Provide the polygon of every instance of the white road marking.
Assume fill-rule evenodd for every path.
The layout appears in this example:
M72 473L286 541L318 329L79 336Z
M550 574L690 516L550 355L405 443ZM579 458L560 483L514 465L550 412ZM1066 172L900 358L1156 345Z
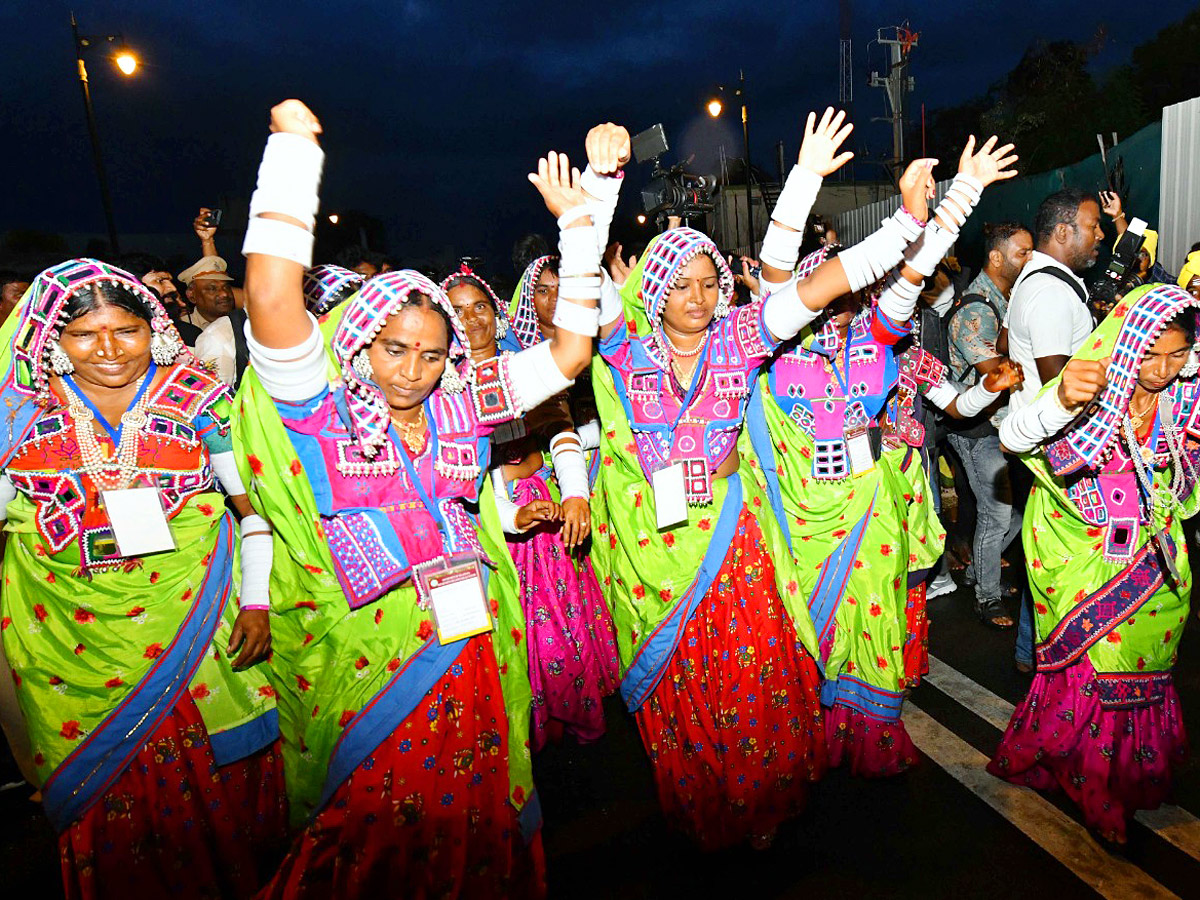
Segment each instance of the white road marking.
M929 671L925 678L929 683L1001 731L1006 730L1015 706L930 654L929 659ZM1200 819L1178 806L1164 805L1156 810L1140 810L1134 818L1166 841L1195 859L1200 860Z
M1103 897L1118 900L1133 898L1174 898L1178 897L1130 862L1111 855L1099 846L1085 828L1034 791L1008 783L985 772L987 758L933 718L911 704L906 704L902 719L915 745L935 763L971 791Z

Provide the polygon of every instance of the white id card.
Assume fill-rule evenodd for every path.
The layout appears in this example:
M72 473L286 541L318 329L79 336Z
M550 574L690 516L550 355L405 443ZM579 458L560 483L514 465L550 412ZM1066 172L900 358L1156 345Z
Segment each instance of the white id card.
M852 429L845 432L845 444L852 472L856 475L870 471L875 465L869 434L866 429Z
M433 612L439 641L443 645L492 630L493 624L488 608L479 561L472 557L453 557L422 568L417 574L419 592L428 599Z
M652 477L652 488L654 493L657 517L657 527L661 531L686 521L688 517L684 466L682 462L677 462L655 472Z
M138 557L160 552L174 550L176 546L163 508L158 489L153 487L101 490L101 498L115 538L119 557Z

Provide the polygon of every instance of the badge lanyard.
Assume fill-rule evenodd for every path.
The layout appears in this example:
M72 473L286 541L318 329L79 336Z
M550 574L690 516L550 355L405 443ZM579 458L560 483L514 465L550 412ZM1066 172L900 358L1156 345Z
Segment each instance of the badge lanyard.
M401 441L393 423L389 421L389 433L397 445L398 455L409 479L427 511L436 524L441 538L443 553L448 552L448 539L446 523L440 507L436 501L436 462L439 450L439 442L434 419L430 411L427 399L423 404L429 428L431 470L431 492L426 491L415 463L409 456L406 445Z

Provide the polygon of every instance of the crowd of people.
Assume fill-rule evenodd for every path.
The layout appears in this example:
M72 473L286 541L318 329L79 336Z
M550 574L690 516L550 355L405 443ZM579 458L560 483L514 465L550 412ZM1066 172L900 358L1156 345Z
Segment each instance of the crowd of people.
M1200 251L1171 279L1146 238L1134 286L1098 316L1081 275L1097 260L1106 214L1125 240L1121 199L1068 189L1046 198L1033 224L987 223L982 267L973 280L951 252L986 188L1017 173L1013 145L968 139L952 183L938 201L931 159L913 161L898 181L902 203L870 236L847 248L809 218L824 179L847 162L851 125L833 109L810 117L755 263L738 274L703 232L674 225L629 259L608 238L631 147L626 129L605 123L587 133L585 171L551 150L528 177L559 228L556 252L521 253L522 274L508 303L467 263L439 280L360 250L348 266L312 264L323 160L318 119L298 100L275 106L245 235L245 287L235 288L206 209L194 221L202 257L175 280L157 258L69 259L30 278L2 274L0 512L4 519L0 716L11 751L57 832L67 897L524 897L545 893L545 869L531 756L551 742L602 739L605 697L618 692L637 722L665 817L704 849L768 845L831 766L871 779L899 775L920 761L900 712L928 669L928 598L947 588L938 460L950 448L978 509L966 573L982 623L1014 632L1015 664L1033 678L988 768L1013 783L1068 793L1100 840L1121 844L1133 813L1161 804L1186 743L1171 667L1187 616L1191 582L1182 522L1198 509ZM1029 577L1016 617L1008 600L1001 555L1019 532Z

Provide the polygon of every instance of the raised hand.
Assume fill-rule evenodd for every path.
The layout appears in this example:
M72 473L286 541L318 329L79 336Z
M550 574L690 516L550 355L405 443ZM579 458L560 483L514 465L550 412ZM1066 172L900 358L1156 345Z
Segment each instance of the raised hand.
M815 113L810 112L806 121L804 138L799 153L797 165L821 176L828 176L854 157L854 152L848 151L838 154L838 150L853 130L853 124L847 123L843 126L845 111L834 112L833 107L828 107L817 124Z
M758 267L761 272L760 262L745 256L740 257L741 265L741 274L735 274L735 280L739 281L746 286L753 295L758 296L760 292L760 280L750 269Z
M317 135L321 134L323 129L315 115L303 102L289 98L271 109L270 130L274 133L282 132L296 134L317 142Z
M1094 399L1107 385L1107 368L1111 361L1111 357L1099 360L1070 360L1063 369L1057 391L1059 401L1065 409L1072 412L1081 408Z
M550 212L558 218L568 210L586 203L587 197L580 185L580 171L576 168L571 168L568 156L551 150L547 156L539 159L537 172L528 174L529 181L537 188Z
M193 231L202 242L209 242L214 240L217 226L210 226L206 224L206 218L211 210L207 208L201 208L197 216L193 221Z
M579 498L569 498L564 500L561 505L563 519L562 538L568 554L584 542L590 533L590 506L587 500Z
M1115 219L1123 212L1123 204L1121 198L1116 192L1110 191L1101 191L1099 195L1102 204L1101 208L1104 213Z
M993 182L1014 177L1018 174L1017 170L1008 168L1020 158L1011 152L1014 148L1013 144L1009 143L997 148L998 138L993 135L975 152L975 137L971 134L960 158L958 172L976 177L985 187Z
M910 163L902 175L899 184L904 207L915 217L925 223L928 219L928 201L934 198L936 191L936 183L933 178L932 170L939 160L930 158L921 158Z
M619 242L615 242L607 248L603 258L603 263L608 270L613 283L619 289L624 286L637 262L637 256L631 255L627 261L622 258L622 246Z
M585 143L588 162L594 172L603 175L611 175L620 170L631 159L631 146L630 135L626 128L609 122L596 126L589 131Z
M537 499L519 508L515 517L515 523L520 530L524 531L538 524L546 522L560 521L562 517L562 510L559 504L549 500Z
M1011 390L1021 385L1024 379L1022 367L1019 363L1006 359L985 375L983 381L986 389L994 393Z

